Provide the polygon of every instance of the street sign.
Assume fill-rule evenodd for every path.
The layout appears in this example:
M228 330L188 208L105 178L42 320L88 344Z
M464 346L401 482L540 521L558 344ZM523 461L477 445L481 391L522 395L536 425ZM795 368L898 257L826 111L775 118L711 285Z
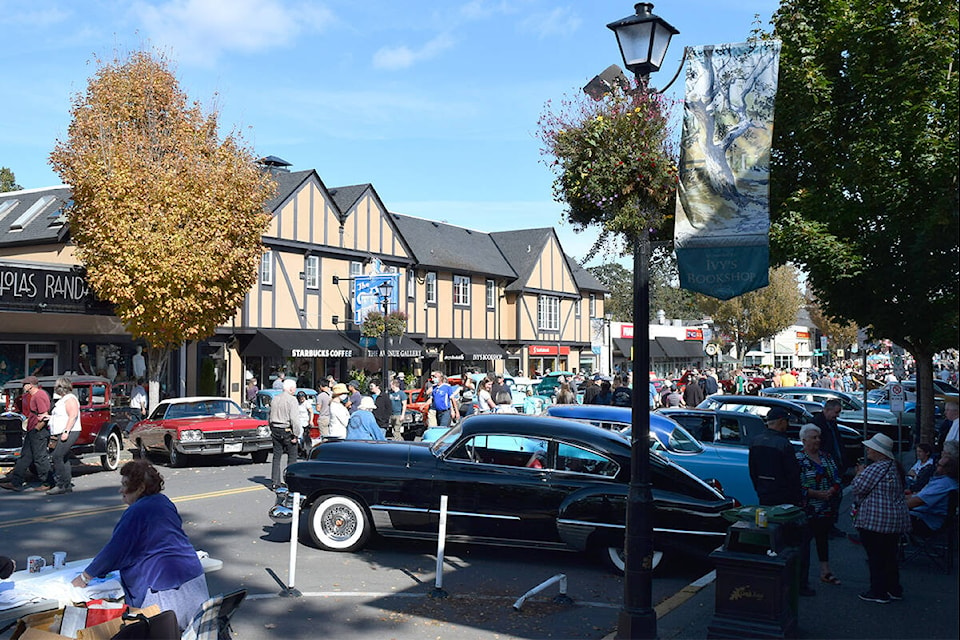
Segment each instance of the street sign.
M904 360L902 355L898 354L894 354L891 359L894 374L897 378L902 379L905 377L905 365Z
M361 325L365 319L368 313L372 311L383 311L383 302L380 297L378 288L383 284L389 282L392 286L389 303L389 310L399 309L399 274L393 273L378 273L370 275L354 277L354 324Z
M890 384L889 399L890 412L901 413L905 411L905 402L906 396L904 388L902 384Z
M712 357L717 355L718 351L718 346L714 343L710 343L706 345L705 350L706 354Z

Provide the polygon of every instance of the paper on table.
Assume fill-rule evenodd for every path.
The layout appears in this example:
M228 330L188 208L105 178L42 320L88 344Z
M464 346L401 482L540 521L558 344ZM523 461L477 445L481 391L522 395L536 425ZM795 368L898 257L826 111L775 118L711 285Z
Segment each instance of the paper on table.
M112 572L104 578L91 580L86 588L74 587L71 583L82 571L61 571L44 576L23 584L20 590L44 598L56 599L62 603L77 602L84 602L97 598L119 598L124 594L117 572Z
M13 582L0 583L0 610L10 609L37 601L42 599L34 595L23 591L16 588L16 584Z

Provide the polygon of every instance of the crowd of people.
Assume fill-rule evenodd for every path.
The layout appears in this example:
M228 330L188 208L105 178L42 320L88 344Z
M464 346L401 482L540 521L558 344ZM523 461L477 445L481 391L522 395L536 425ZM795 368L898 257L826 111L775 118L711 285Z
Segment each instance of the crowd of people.
M906 472L894 452L894 440L883 434L877 434L865 442L866 458L858 463L849 488L855 502L851 515L857 533L850 540L862 545L867 555L870 589L858 595L862 601L886 603L904 598L899 576L899 550L908 535L929 536L941 528L947 516L951 493L957 494L958 449L946 442L940 449L924 443L917 447L917 463ZM767 429L752 440L749 452L749 472L761 506L778 507L790 504L803 510L805 517L792 526L793 541L800 549L800 596L816 595L810 580L810 545L815 543L819 564L820 583L840 585L841 579L832 573L829 561L829 541L835 531L843 489L844 470L842 459L834 448L831 420L826 407L816 423L804 425L800 431L802 450L796 451L787 436L788 413L776 407L765 416ZM946 421L953 430L957 428L957 405L951 402L951 412Z

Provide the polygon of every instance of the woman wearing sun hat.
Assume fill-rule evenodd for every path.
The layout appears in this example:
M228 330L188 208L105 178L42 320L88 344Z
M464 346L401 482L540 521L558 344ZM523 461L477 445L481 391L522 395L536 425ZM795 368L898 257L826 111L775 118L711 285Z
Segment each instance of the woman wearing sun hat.
M851 487L857 507L854 522L867 555L870 575L870 589L859 595L860 599L871 602L884 603L902 599L903 591L899 578L898 547L900 535L910 530L909 515L904 496L904 470L894 456L892 439L884 434L877 434L864 443L869 465L858 464Z
M350 417L349 411L344 403L349 397L349 391L346 385L342 383L334 384L331 392L332 396L332 400L330 404L330 412L329 437L336 438L345 439L347 434L347 427Z

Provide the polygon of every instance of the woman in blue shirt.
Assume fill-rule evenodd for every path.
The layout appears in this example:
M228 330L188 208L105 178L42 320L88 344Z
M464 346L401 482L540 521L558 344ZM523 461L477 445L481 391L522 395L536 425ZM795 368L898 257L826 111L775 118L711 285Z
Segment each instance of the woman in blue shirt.
M203 570L195 550L182 528L182 521L172 501L160 492L163 487L163 479L155 467L145 460L139 459L126 463L121 469L121 496L128 507L121 516L109 541L82 573L73 580L73 586L85 587L90 580L118 570L127 605L144 608L156 603L162 610L175 610L181 631L187 626L209 596Z

